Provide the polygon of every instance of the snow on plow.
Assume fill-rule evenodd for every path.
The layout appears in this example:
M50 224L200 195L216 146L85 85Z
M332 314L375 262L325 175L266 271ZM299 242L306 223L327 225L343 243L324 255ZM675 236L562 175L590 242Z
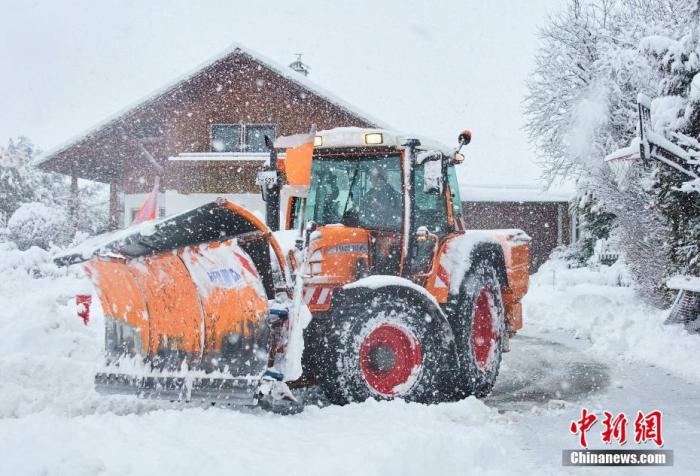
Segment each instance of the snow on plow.
M283 349L289 276L280 248L265 225L248 211L226 200L219 200L176 216L94 239L56 258L56 263L65 265L84 262L85 271L96 290L105 315L106 369L95 376L96 390L107 393L135 393L141 396L176 400L255 404L263 388L278 395L291 396L274 367L278 352Z

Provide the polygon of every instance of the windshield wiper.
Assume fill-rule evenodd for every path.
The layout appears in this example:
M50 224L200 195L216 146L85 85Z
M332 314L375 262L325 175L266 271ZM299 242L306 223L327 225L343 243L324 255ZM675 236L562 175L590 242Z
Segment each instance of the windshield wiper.
M341 217L341 224L346 225L345 220L347 209L352 197L354 203L353 193L352 191L359 172L359 164L355 170L351 180L349 184L348 192L348 196L345 203Z

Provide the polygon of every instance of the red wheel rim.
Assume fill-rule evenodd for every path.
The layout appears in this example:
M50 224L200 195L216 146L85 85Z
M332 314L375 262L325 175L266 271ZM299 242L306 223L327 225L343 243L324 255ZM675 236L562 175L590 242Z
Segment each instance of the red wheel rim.
M407 392L415 381L422 364L422 350L419 342L412 332L404 327L392 324L383 323L371 331L361 344L359 358L361 372L365 380L372 390L382 395L393 396Z
M472 346L476 363L481 370L485 370L489 363L493 354L493 350L497 344L499 338L494 323L493 307L494 297L491 289L484 287L478 295L475 305L475 309L472 326Z

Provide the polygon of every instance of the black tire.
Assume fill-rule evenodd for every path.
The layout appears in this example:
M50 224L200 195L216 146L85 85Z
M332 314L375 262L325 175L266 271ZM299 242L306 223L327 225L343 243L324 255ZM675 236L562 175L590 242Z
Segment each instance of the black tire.
M493 265L483 262L475 265L465 277L461 285L458 301L450 318L455 333L457 358L460 367L455 385L462 397L473 395L481 399L490 393L495 383L499 370L506 337L505 314L501 293L501 288ZM485 318L484 299L489 303L488 308L489 315ZM487 328L489 321L492 328ZM490 334L491 339L486 338Z
M321 387L331 403L340 405L352 402L362 402L369 398L384 400L397 398L425 403L434 403L445 399L446 394L439 385L444 379L441 374L448 371L451 339L445 335L445 326L441 326L441 318L435 316L417 299L383 290L362 294L363 298L347 301L330 314L324 333L325 349L322 353L322 363L319 367L317 376Z

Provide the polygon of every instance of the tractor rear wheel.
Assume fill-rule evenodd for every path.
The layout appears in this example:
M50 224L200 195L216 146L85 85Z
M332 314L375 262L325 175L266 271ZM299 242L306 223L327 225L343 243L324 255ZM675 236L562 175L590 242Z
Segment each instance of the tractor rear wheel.
M479 263L465 278L462 283L456 312L452 319L453 329L455 330L457 353L460 365L459 378L456 384L463 396L474 395L480 398L487 396L491 391L495 383L499 370L506 337L505 314L500 285L494 267L486 263Z
M420 305L410 299L380 292L358 302L343 305L339 311L331 313L329 325L325 332L326 349L318 373L320 385L331 402L337 404L363 401L369 398L382 399L399 398L427 403L439 401L442 396L438 385L441 380L439 375L447 366L445 362L447 353L443 348L439 332L434 331L436 320Z

